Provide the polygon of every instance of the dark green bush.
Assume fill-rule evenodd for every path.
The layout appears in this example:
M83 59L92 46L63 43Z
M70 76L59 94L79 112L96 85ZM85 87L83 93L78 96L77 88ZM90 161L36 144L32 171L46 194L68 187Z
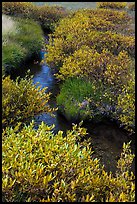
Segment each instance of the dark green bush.
M76 143L76 138L84 137L86 134L86 130L75 125L72 130L67 132L65 137L63 137L63 132L59 131L56 135L53 134L50 127L42 123L37 130L34 129L33 122L29 126L25 126L20 132L17 132L17 127L14 129L9 127L4 130L2 136L3 140L2 151L2 192L3 202L75 202L80 202L84 201L89 202L135 202L135 181L134 183L135 175L129 170L134 157L131 153L130 144L123 145L123 151L118 162L118 169L116 175L113 175L110 171L109 173L105 172L104 167L100 165L98 158L92 158L92 149L85 143Z
M6 73L6 75L11 73L11 71L17 69L17 68L22 61L23 63L24 58L26 57L26 53L27 53L26 49L24 48L19 44L12 42L11 42L7 44L2 46L2 57L3 71L5 75Z
M2 2L2 13L8 15L16 16L21 17L30 17L32 14L32 12L35 6L33 3L29 2Z
M19 81L19 78L16 79L16 81L11 80L9 76L5 77L2 81L2 122L3 128L10 125L16 125L17 122L23 122L27 121L27 119L31 118L35 115L44 112L50 112L54 110L50 108L48 104L50 93L45 93L46 88L40 90L40 86L36 87L35 83L34 85L31 77L27 76Z

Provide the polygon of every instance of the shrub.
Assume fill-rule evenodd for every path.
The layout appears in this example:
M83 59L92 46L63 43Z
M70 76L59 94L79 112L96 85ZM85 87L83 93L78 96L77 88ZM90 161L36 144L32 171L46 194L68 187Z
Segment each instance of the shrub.
M95 49L91 49L87 46L82 46L80 50L75 51L74 54L65 59L63 65L60 69L58 74L56 74L58 78L64 79L69 77L78 76L89 76L87 77L93 80L99 80L103 82L101 83L115 85L117 86L126 83L127 80L131 77L129 73L130 73L132 62L126 52L120 52L118 56L112 55L111 52L105 49L100 53L98 53Z
M123 151L120 159L118 162L118 168L119 170L115 176L110 171L109 173L105 172L104 167L100 165L98 158L92 159L92 149L87 146L75 142L76 138L83 137L86 135L86 130L75 125L72 130L68 131L65 137L63 137L63 132L59 131L55 136L52 132L51 128L43 123L39 126L38 130L34 130L32 122L29 126L25 126L19 133L16 128L6 128L3 133L3 143L2 176L2 196L4 202L75 202L73 201L80 202L84 201L95 202L115 201L116 202L135 202L135 191L134 174L129 170L134 157L131 152L129 143L123 145Z
M32 55L36 54L38 55L44 43L44 37L43 32L40 26L40 25L32 20L22 19L19 18L17 19L18 23L18 27L19 31L17 35L11 40L15 41L14 40L22 46L26 48L27 50L27 56L28 58L34 56Z
M50 29L51 31L54 29L55 23L57 23L59 20L67 15L68 15L68 11L65 8L57 6L47 6L45 5L41 6L37 6L30 2L3 2L2 5L2 13L8 15L16 16L26 18L33 19L39 22L43 29Z
M135 2L132 2L128 4L128 9L132 11L135 11Z
M99 52L100 52L105 48L111 51L113 54L117 55L123 50L127 51L129 55L134 56L135 52L135 38L132 36L125 36L122 34L116 33L109 31L104 32L99 30L100 27L104 27L98 22L102 22L100 20L101 16L97 17L95 22L94 18L87 17L89 16L84 13L81 12L76 15L64 19L60 21L59 25L56 28L54 34L50 35L49 45L48 43L47 48L48 53L46 57L46 62L52 67L58 67L62 66L64 59L75 52L75 50L76 50L80 49L82 45L86 45L93 49L93 47ZM112 25L111 23L107 23L107 25ZM105 21L103 20L104 22L103 26L104 24L105 26ZM94 20L94 24L92 23ZM91 21L91 25L90 27L90 23Z
M81 14L81 12L84 16L86 15L87 17L87 14L90 18L91 19L95 17L98 18L98 17L110 22L114 24L123 24L127 23L131 20L130 17L126 11L120 11L108 9L83 9L76 11L71 14L73 15L70 15L70 18L74 17L75 18Z
M8 15L23 17L30 17L32 14L32 12L35 6L33 3L29 2L2 2L2 13Z
M42 112L50 112L54 110L49 107L48 102L50 94L51 93L45 93L46 88L40 90L40 86L38 87L37 88L35 84L33 84L32 79L27 76L23 79L22 77L19 82L19 78L16 79L16 81L11 80L9 76L5 77L2 81L2 124L4 128L7 126L12 125L16 125L17 122L22 122L27 121L27 119L31 118L35 115Z
M135 77L134 77L130 80L129 80L127 84L123 86L122 92L123 93L119 94L118 99L117 109L119 110L119 109L121 110L119 116L118 114L118 119L119 119L126 129L132 133L135 131Z
M33 11L33 19L39 22L43 29L48 29L52 31L53 31L56 23L61 19L67 16L68 15L68 11L65 8L57 6L48 6L45 5L41 6L35 6L34 10Z
M125 9L127 5L127 2L97 2L97 6L98 8L113 9Z

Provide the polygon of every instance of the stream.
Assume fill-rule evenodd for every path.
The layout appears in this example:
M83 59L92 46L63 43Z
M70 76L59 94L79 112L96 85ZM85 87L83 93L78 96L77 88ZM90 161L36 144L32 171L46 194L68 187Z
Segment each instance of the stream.
M100 163L104 165L106 171L110 171L114 173L115 173L116 169L117 161L119 159L122 149L123 143L132 140L131 145L132 153L135 153L135 135L130 136L126 131L118 127L118 125L114 122L109 121L104 123L102 122L97 124L93 124L90 122L82 125L87 129L88 134L91 139L92 149L94 152L92 156L97 158L100 159ZM31 63L28 63L25 69L29 69L32 76L33 74L33 83L39 82L39 85L41 85L41 88L48 87L46 91L47 92L51 92L52 94L50 98L49 105L54 108L57 107L56 102L56 97L59 92L59 85L56 80L50 68L47 64L40 65L40 63L36 64L33 62L29 62ZM40 123L43 121L48 125L56 124L53 130L54 134L61 130L65 132L70 129L73 125L69 122L61 115L56 111L57 112L54 112L55 117L50 116L50 114L44 113L36 116L32 119L35 121L35 129L37 129ZM25 70L24 71L24 72L19 71L18 74L16 71L16 76L14 74L14 78L17 77L17 76L24 77L25 75ZM132 165L132 171L135 172L135 160ZM42 50L41 52L41 58L45 57L44 56L44 54Z

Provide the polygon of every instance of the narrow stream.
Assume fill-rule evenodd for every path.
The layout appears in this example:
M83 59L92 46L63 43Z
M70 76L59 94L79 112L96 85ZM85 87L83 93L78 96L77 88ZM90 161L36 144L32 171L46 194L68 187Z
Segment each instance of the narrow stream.
M113 122L106 122L108 123L104 123L94 124L89 123L84 124L84 127L86 127L88 132L91 139L93 150L94 151L93 156L99 158L101 163L104 165L106 170L109 171L115 172L116 170L117 161L120 156L122 148L123 143L132 140L131 146L132 148L132 152L135 153L135 136L129 136L126 131L123 130L118 127L118 125ZM56 102L56 96L59 92L59 83L58 85L51 70L46 64L41 65L39 64L35 64L31 62L31 63L27 64L26 70L30 68L30 73L34 76L33 79L34 84L38 81L40 86L41 84L41 88L48 87L47 92L51 92L52 94L50 99L49 104L52 107L57 107ZM70 129L71 129L72 125L72 124L67 121L63 116L59 115L57 111L54 113L55 117L50 116L50 114L45 113L38 115L34 117L35 125L36 130L42 121L49 125L55 124L55 128L53 130L54 133L57 133L59 129L65 132ZM24 72L16 73L18 76L23 77L25 76L25 70ZM132 169L135 173L135 162L133 162ZM41 53L43 59L44 54L42 50Z

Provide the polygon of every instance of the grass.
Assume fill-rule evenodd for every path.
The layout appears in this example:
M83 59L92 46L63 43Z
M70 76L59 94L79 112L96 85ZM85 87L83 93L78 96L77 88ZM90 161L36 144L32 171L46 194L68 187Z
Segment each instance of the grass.
M37 23L32 20L23 19L19 18L12 18L4 15L2 19L2 29L3 27L2 39L3 43L2 44L2 58L3 74L7 75L11 73L13 71L20 68L25 61L35 56L38 56L41 48L42 48L44 42L43 33L43 32L41 28Z
M59 107L59 111L61 111L65 115L68 120L78 120L85 119L88 115L89 108L88 105L88 99L91 95L93 91L93 87L91 83L88 81L78 78L68 78L63 84L61 88L60 94L57 97L57 103ZM85 102L85 106L84 104Z
M72 77L74 78L69 78L65 80L61 87L60 93L57 97L57 103L59 110L66 118L66 119L71 121L76 122L83 120L87 120L91 119L97 121L105 120L107 118L115 118L115 114L116 96L114 97L112 92L111 87L103 85L101 82L92 82L88 80L85 78L80 78Z
M13 32L16 32L16 23L11 17L4 15L2 15L2 35L7 35Z

